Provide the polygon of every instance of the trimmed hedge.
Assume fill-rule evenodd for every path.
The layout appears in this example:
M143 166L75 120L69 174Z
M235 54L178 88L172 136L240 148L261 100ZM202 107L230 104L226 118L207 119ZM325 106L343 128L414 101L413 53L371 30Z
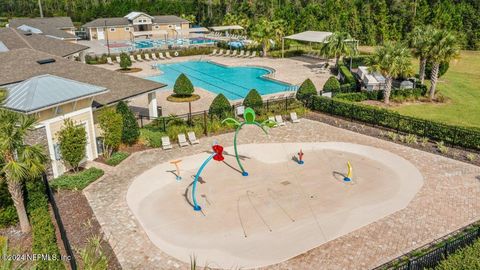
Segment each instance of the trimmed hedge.
M364 66L368 65L368 57L369 59L370 55L357 55L359 56L354 56L352 59L352 68L357 68L360 66ZM343 60L344 65L349 67L350 65L350 57L344 57Z
M32 237L33 241L32 246L32 252L35 254L41 254L49 256L51 260L39 260L36 265L37 269L65 269L65 266L60 259L60 254L57 242L55 228L52 222L49 207L48 200L46 194L46 187L41 179L36 179L31 181L27 181L26 187L27 191L27 211L32 227Z
M124 152L114 152L116 153L112 154L110 158L106 160L106 163L111 166L116 166L119 164L131 154Z
M336 77L332 76L326 81L326 82L323 87L323 91L326 92L333 92L331 93L339 92L340 90L340 83Z
M256 89L251 89L243 101L243 105L246 107L249 107L255 110L256 111L262 108L263 106L263 101L261 96Z
M385 109L375 107L361 104L357 104L346 101L319 96L314 96L311 105L311 109L351 119L396 130L402 132L429 138L436 141L443 141L450 144L471 149L480 149L480 131L479 129L450 125L419 118L401 115L399 113Z
M75 174L65 174L55 179L51 180L50 185L52 189L58 190L62 189L71 190L82 190L90 184L99 178L104 175L104 171L100 169L93 167Z
M368 99L368 97L366 93L364 92L355 92L353 93L340 93L334 96L335 99L340 99L355 102L360 102Z
M447 270L470 269L480 269L480 240L476 240L473 245L464 248L455 252L455 253L451 254L436 267L435 266L435 270Z
M306 101L310 100L312 96L318 95L317 89L316 88L312 81L308 78L302 83L298 90L296 94L296 98L301 101Z
M356 80L354 76L346 66L342 65L341 65L339 69L340 74L341 73L343 80L342 82L348 84L356 84Z
M190 96L194 93L194 88L192 83L188 77L184 74L182 72L176 80L175 84L174 85L173 92L177 95L183 97Z
M218 94L214 99L211 104L209 109L209 113L210 115L214 115L220 118L224 117L230 113L232 109L232 108L227 98L222 94Z

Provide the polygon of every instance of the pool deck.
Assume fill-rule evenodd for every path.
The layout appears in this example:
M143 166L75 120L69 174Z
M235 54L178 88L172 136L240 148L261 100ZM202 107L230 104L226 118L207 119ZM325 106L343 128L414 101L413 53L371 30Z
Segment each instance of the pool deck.
M284 127L271 129L269 137L262 135L256 127L245 127L239 137L239 144L256 143L311 142L328 142L332 141L345 142L375 147L388 151L409 161L419 170L424 179L424 184L407 207L286 261L260 269L370 269L480 219L480 168L475 166L422 151L306 119L302 119L298 125L289 123ZM190 269L189 265L178 260L164 253L152 243L130 209L126 199L128 190L134 178L159 164L208 151L215 140L227 147L232 145L233 134L229 133L200 139L199 145L185 147L180 149L177 145L170 151L154 149L133 154L117 167L106 167L105 175L99 180L87 187L84 192L106 236L124 269Z
M321 90L326 81L332 75L328 73L318 73L315 68L318 68L320 61L303 57L278 59L272 58L263 58L259 57L246 59L245 58L214 56L215 57L197 55L195 56L177 57L172 59L157 61L159 63L172 63L196 60L207 60L215 62L222 65L231 66L256 66L263 67L275 70L273 74L269 75L270 78L294 85L300 85L305 79L310 78L317 88L317 90ZM175 103L165 100L173 91L164 90L157 93L157 104L162 107L164 115L174 114L178 115L188 113L188 103ZM208 110L209 107L216 94L210 92L200 88L196 88L195 92L201 96L201 99L192 103L192 111L199 111ZM143 68L142 71L135 73L129 73L129 75L145 78L152 76L159 75L161 71L151 68L155 61L146 61L144 62L137 62L133 63L133 67ZM147 108L147 100L144 98L135 98L131 100L130 105L142 108ZM277 93L263 96L265 99L283 96L287 94L291 94L291 92ZM118 64L111 65L105 64L100 66L107 69L114 70L119 68ZM232 100L231 104L239 102L238 100Z

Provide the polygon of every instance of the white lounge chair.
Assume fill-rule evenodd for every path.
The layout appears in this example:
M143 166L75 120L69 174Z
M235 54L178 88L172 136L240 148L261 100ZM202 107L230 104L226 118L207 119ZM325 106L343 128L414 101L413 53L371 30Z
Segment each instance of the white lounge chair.
M273 126L273 127L277 127L278 125L275 120L274 116L269 116L268 119L269 120L275 123Z
M120 64L121 60L120 56L116 56L116 61L119 65Z
M230 50L227 50L224 56L230 56Z
M142 62L143 60L140 54L138 54L136 55L136 59L138 62Z
M249 58L253 58L256 57L256 51L253 51L251 55L250 54Z
M295 112L290 112L290 117L292 122L295 123L299 123L300 121L297 116L297 113Z
M159 53L159 57L161 60L165 60L167 58L164 57L162 52Z
M136 62L135 57L134 59L134 55L130 55L130 58L131 62Z
M155 60L159 60L158 59L155 53L152 53L151 55L151 59L157 61Z
M241 50L239 55L236 57L243 57L245 55L245 51L243 50Z
M146 61L150 61L151 60L149 54L145 54L144 56Z
M161 138L162 144L162 148L165 150L172 149L172 144L171 146L170 140L168 136L164 136Z
M219 53L216 55L219 56L223 55L223 51L225 50L221 49L220 49Z
M168 51L165 53L165 57L168 59L171 59L172 57Z
M247 51L245 55L243 57L247 58L250 57L250 53L252 52L248 51Z
M107 63L111 65L113 65L114 64L111 58L112 57L107 57Z
M195 144L199 144L199 140L196 137L195 132L191 131L187 133L188 137L188 139L192 145Z
M276 115L275 118L275 120L278 126L283 126L287 124L283 121L283 119L281 115Z
M180 147L184 147L189 145L187 141L184 133L180 133L182 134L178 134L178 142L180 146Z
M210 56L213 56L217 54L217 49L214 49L212 53L211 52Z
M237 53L237 50L235 50L234 50L232 55L231 53L231 57L236 57Z

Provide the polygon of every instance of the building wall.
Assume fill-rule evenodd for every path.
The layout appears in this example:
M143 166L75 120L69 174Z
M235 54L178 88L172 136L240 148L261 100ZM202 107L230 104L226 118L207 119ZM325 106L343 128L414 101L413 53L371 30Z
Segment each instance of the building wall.
M108 33L108 39L111 41L123 41L131 39L131 34L138 25L131 25L129 26L115 26L106 28L107 31L104 31L105 40L106 40L106 36ZM179 27L182 29L189 29L189 23L173 23L171 24L153 24L149 26L149 31L151 31L154 38L162 38L165 36L162 34L158 34L159 30L167 30L169 38L173 38L178 34L174 31L175 27ZM93 26L92 28L88 28L87 32L90 40L94 40L98 39L97 28ZM143 16L146 20L149 17ZM115 29L112 33L111 29ZM125 29L128 28L128 30Z
M79 100L75 103L76 102L67 103L60 106L58 110L54 108L47 109L39 112L35 114L35 116L39 122L42 121L56 117L62 115L71 113L78 110L90 107L92 103L92 98Z
M107 30L106 35L108 35L108 39L111 40L130 40L131 36L131 32L133 32L133 27L127 26L129 27L124 27L118 26L120 27L108 27Z

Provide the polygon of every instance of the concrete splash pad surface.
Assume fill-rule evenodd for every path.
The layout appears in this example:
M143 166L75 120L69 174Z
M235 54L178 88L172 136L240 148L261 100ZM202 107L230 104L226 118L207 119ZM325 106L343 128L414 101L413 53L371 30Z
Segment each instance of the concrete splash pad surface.
M225 148L225 162L210 161L201 177L204 183L197 186L197 201L202 207L202 212L194 212L191 205L191 184L195 173L210 153L205 153L184 157L180 163L182 180L177 182L173 173L174 166L168 162L156 166L135 178L127 193L127 203L152 242L164 252L187 263L194 254L199 264L222 268L242 267L250 268L279 263L382 218L407 206L423 184L422 174L409 162L389 152L367 146L345 143L329 142L325 143L296 143L239 145L239 152L243 157L242 163L250 175L244 178L239 172L232 147ZM343 182L347 160L353 165L353 181L349 183ZM305 165L299 165L291 159L301 148L304 152Z

